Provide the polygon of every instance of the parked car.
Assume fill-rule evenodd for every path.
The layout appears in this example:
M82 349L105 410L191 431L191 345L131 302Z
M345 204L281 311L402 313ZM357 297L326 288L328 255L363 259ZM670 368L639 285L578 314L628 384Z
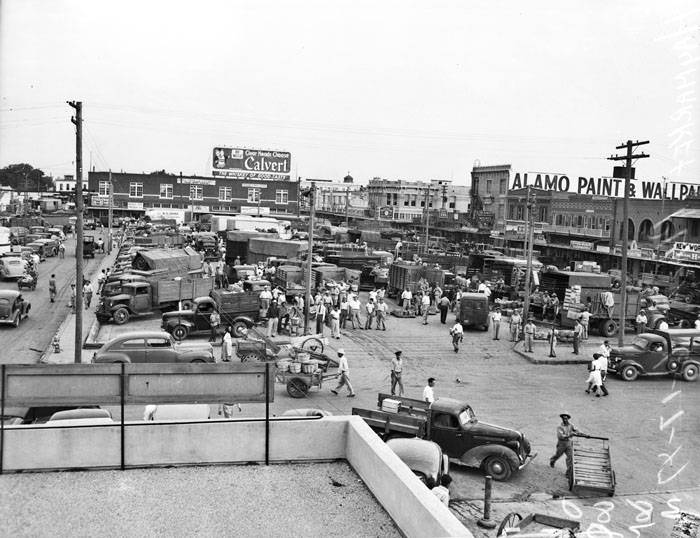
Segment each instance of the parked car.
M387 441L386 444L409 468L428 488L432 488L440 484L442 476L449 472L449 459L447 455L443 454L441 447L435 442L414 438L395 438Z
M640 376L679 376L688 381L696 381L700 373L700 330L692 329L670 329L666 331L655 330L637 335L631 343L620 347L612 348L607 371L618 374L624 381L633 381Z
M463 293L460 303L460 309L456 320L462 323L463 328L480 327L484 330L488 330L490 321L489 314L489 310L488 297L482 293Z
M46 425L59 426L76 426L91 425L112 424L113 420L110 412L104 409L98 408L78 408L58 411L52 415L46 423Z
M211 344L193 343L177 343L172 336L166 332L152 331L139 331L124 334L113 339L102 346L94 355L92 359L92 363L193 363L214 362L213 348Z
M63 411L80 410L100 410L99 406L50 406L46 407L28 407L6 408L5 413L2 418L5 425L20 424L41 424L47 422L58 413Z
M3 255L0 259L0 278L5 279L13 279L22 277L27 270L28 262L18 255Z
M0 324L9 324L19 328L20 321L28 317L31 306L30 302L25 301L21 293L16 290L0 290Z

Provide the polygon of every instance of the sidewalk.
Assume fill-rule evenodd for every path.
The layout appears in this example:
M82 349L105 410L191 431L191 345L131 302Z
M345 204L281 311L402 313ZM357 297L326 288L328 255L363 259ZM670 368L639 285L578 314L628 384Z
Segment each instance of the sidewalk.
M40 358L40 363L55 364L73 364L75 357L75 339L76 315L72 313L68 307L66 317L60 325L56 333L60 341L61 352L56 353L50 343ZM83 310L82 323L82 342L91 337L95 338L100 328L95 316L95 307L100 295L94 293L91 308ZM111 254L105 254L97 267L89 277L93 286L101 270L112 266L118 254L118 249L113 249ZM89 350L81 349L81 362L89 363L95 350Z

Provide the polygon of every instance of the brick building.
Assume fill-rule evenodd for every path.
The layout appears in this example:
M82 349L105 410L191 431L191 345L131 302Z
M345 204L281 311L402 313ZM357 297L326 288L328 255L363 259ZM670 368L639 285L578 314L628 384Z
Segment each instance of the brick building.
M298 204L298 182L283 180L239 179L220 177L183 176L161 173L148 174L112 173L114 215L138 217L150 209L180 209L192 212L192 218L198 220L200 214L249 214L274 215L297 214ZM88 173L88 188L91 194L86 208L93 216L106 218L109 202L110 173L97 171Z

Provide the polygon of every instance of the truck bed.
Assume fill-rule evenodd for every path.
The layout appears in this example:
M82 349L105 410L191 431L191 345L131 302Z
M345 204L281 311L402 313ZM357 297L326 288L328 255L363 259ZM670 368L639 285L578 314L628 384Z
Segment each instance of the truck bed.
M403 413L390 413L378 410L369 410L353 408L351 414L360 416L374 430L381 431L385 434L398 433L410 436L424 437L426 429L426 420L425 416L414 416Z
M154 283L153 288L153 302L155 306L167 303L176 303L179 299L184 300L190 300L199 297L209 295L214 283L214 279L206 279L198 278L196 279L182 280L180 283L174 280L159 280Z

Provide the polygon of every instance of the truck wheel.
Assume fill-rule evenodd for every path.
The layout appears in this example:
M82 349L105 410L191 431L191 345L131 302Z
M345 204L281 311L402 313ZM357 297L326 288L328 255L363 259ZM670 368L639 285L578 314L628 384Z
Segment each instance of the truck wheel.
M255 353L248 353L241 356L240 357L241 362L253 362L264 361L264 357L263 359L259 354Z
M639 373L636 367L632 365L628 365L623 368L620 374L623 380L628 381L634 381L638 377Z
M305 381L299 378L291 378L287 383L287 391L289 395L293 398L303 398L308 391L308 386Z
M186 327L182 325L178 325L174 327L172 331L172 335L175 340L180 341L184 340L187 336L188 335L188 331Z
M492 476L494 480L501 481L507 480L512 475L512 470L508 461L503 456L495 455L496 456L491 456L484 461L483 465L483 469L486 474Z
M195 359L190 362L192 363L205 363L206 361L202 359Z
M244 336L244 330L247 329L247 325L245 322L241 321L236 321L232 326L233 336L240 338Z
M607 337L611 337L617 334L619 327L616 321L611 319L603 321L600 325L599 330L602 336Z
M698 380L699 375L699 371L697 366L693 363L689 363L684 366L682 370L682 375L684 380L690 382Z
M119 325L125 324L129 319L130 315L128 310L125 308L120 308L113 313L113 318L116 324Z

